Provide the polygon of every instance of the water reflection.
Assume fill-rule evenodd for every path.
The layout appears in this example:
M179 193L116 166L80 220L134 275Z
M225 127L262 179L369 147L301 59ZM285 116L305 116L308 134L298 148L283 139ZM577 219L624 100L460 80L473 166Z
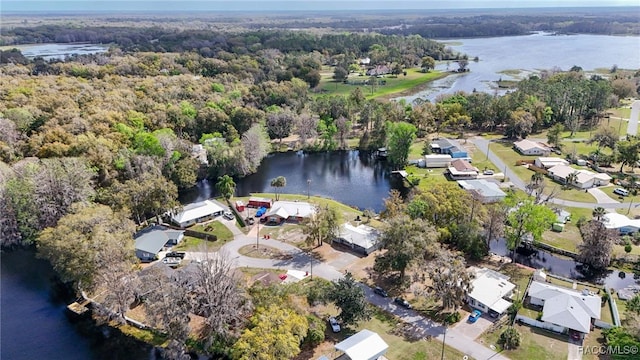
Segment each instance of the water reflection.
M279 176L284 176L287 181L287 186L281 190L285 193L306 194L328 197L360 209L371 209L379 213L383 208L383 199L387 197L390 190L395 189L405 192L402 180L391 175L385 163L377 160L369 153L352 150L301 154L294 152L272 154L265 158L256 173L237 181L236 196L247 196L251 193L260 192L273 193L274 189L269 185L272 179ZM203 200L216 195L214 186L208 181L202 181L193 189L180 195L180 202L187 203Z
M620 289L636 283L633 274L628 274L615 270L608 270L595 272L570 258L560 256L543 250L533 249L517 249L515 259L517 263L536 269L544 268L548 272L552 274L580 281L584 281L608 286L615 289ZM490 251L499 255L506 256L512 256L508 250L504 238L491 243Z

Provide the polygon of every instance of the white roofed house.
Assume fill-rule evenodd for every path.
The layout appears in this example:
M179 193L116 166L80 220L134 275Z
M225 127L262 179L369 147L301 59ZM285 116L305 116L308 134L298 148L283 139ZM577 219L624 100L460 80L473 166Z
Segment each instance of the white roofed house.
M366 225L360 225L356 227L348 223L344 223L340 228L340 232L336 241L350 247L356 251L367 255L380 248L381 242L379 241L380 233L375 229Z
M570 174L576 174L576 179L571 185L581 189L586 189L597 186L608 185L611 179L610 175L603 173L596 173L582 169L576 169L569 166L560 164L552 167L548 169L548 175L553 179L561 183L565 184Z
M611 212L603 215L603 223L607 229L614 229L618 230L622 234L629 234L634 233L640 231L640 219L631 219L624 215L616 213Z
M572 330L584 333L589 333L595 320L600 319L601 313L601 297L592 293L585 289L581 292L547 283L532 281L529 287L528 294L530 304L535 305L542 306L542 322L549 323L555 325L555 329L561 332Z
M555 157L539 157L534 161L534 165L540 168L548 169L557 165L564 165L568 166L569 162L568 161L561 158Z
M541 143L525 139L514 143L514 148L519 152L524 155L537 155L546 156L551 153L551 149L547 146Z
M315 207L311 204L306 202L292 201L277 201L272 204L270 211L265 214L264 217L269 223L281 223L285 221L293 222L297 222L301 221L305 218L312 216L316 211Z
M186 227L215 218L215 217L223 214L224 208L216 202L209 200L204 200L206 201L194 203L184 206L182 211L172 215L171 219L173 223L183 228Z
M468 162L462 159L456 159L451 162L451 166L447 170L449 177L454 180L463 179L475 179L478 175L478 169L473 166Z
M486 268L471 268L470 271L475 271L475 278L472 282L472 290L466 296L467 303L473 308L486 313L493 311L499 314L505 313L512 303L505 299L510 297L516 285L508 281L510 277Z
M389 347L383 339L376 333L370 330L364 329L335 345L335 349L343 355L332 358L342 360L375 360L382 359Z
M498 202L504 199L507 195L496 183L482 179L477 179L473 180L461 180L457 181L460 187L476 196L483 203L493 203Z

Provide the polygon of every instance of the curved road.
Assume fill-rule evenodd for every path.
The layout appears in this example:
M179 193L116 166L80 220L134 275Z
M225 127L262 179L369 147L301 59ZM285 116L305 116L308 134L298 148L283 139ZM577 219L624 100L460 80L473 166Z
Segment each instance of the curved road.
M502 160L489 149L490 140L476 137L469 139L477 148L485 154L488 154L488 159L499 169L504 169L505 174L514 185L516 187L522 190L526 190L526 185L524 181L517 176ZM578 202L554 198L549 201L550 202L556 204L565 206L592 209L596 207L602 207L606 209L624 209L629 207L628 203L613 202L593 203Z
M278 249L290 255L287 260L275 259L261 259L244 256L239 254L239 249L247 245L256 245L256 230L255 225L247 235L243 233L237 228L235 221L219 220L234 233L234 240L224 245L219 251L225 252L235 263L235 267L244 267L309 271L311 258L307 253L292 245L273 239L266 240L260 238L259 243ZM359 283L365 292L366 299L372 304L399 317L403 321L411 325L414 332L424 337L430 336L440 341L444 340L445 326L422 316L416 311L397 306L391 298L384 298L375 294L371 288L364 284ZM475 359L482 360L508 360L508 358L478 343L472 338L453 328L446 328L446 344ZM332 281L342 278L344 274L337 269L327 264L315 260L313 264L313 275ZM186 259L196 260L206 258L207 253L187 252Z

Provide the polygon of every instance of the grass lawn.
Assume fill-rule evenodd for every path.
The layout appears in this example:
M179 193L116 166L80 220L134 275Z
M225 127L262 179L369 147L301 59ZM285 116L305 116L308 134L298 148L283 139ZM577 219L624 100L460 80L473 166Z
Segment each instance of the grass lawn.
M408 158L410 160L422 159L423 157L422 153L424 146L429 140L428 138L419 138L414 141L411 146L409 151Z
M577 252L577 248L578 244L582 242L580 233L578 228L571 224L565 224L564 231L560 232L556 232L549 230L543 233L542 242L553 246L562 249L573 252Z
M602 333L602 330L598 328L594 328L594 330L589 333L585 338L583 342L583 347L593 347L606 345L606 342ZM588 360L598 360L602 358L595 354L590 353L588 354L583 354L581 359Z
M376 85L373 89L368 85L352 85L334 81L332 77L334 69L333 67L325 66L321 72L321 80L318 86L322 94L339 95L347 95L354 91L356 88L360 87L364 95L368 98L388 97L391 95L399 95L414 88L422 86L429 82L448 76L448 72L433 71L426 73L421 72L419 68L410 69L406 69L407 75L405 76L401 74L397 77L389 75L377 79L386 81L386 85ZM370 76L359 76L359 74L350 74L347 81L367 81Z
M271 259L279 257L283 255L279 249L266 245L260 244L258 249L256 249L255 245L246 245L240 248L238 252L242 255L255 258L267 259Z
M500 335L507 327L505 324L492 333L486 333L481 336L482 341L487 345L493 344L501 354L511 359L516 360L545 359L551 360L552 359L565 360L568 356L568 347L567 343L568 337L565 335L561 335L538 328L515 324L514 327L521 335L521 344L519 348L515 350L503 350L497 343Z
M196 225L189 228L191 230L210 234L215 235L219 241L225 242L233 239L233 234L225 225L218 221L212 221L210 222Z
M446 182L448 181L444 174L446 169L442 168L420 168L416 166L407 166L405 169L409 175L409 179L419 179L419 184L418 182L417 188L422 191L428 190L434 183L442 182Z
M218 245L217 242L208 242L202 239L197 238L189 236L184 236L183 240L177 245L173 247L174 250L185 251L192 251L197 249L207 243L207 245L212 247L215 246L218 248L223 244Z
M143 342L156 346L165 346L168 344L166 336L158 333L151 330L145 330L129 325L122 325L118 327L120 331L124 334L131 336Z
M516 284L516 288L515 292L521 299L528 285L530 279L533 274L534 270L529 268L524 267L514 264L510 263L503 266L499 271L501 273L509 276L510 277L509 281Z

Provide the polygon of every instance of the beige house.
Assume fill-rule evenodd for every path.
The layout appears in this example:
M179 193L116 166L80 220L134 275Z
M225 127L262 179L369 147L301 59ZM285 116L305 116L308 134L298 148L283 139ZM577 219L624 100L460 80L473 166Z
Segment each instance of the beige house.
M525 139L514 143L514 148L519 152L524 155L532 155L547 156L551 153L551 149L547 146L539 142L535 142L530 140Z
M561 183L565 184L570 174L576 174L576 180L572 185L582 189L586 189L598 186L608 185L612 179L608 174L602 173L596 173L582 169L576 169L566 165L557 165L548 169L548 175L553 179Z

